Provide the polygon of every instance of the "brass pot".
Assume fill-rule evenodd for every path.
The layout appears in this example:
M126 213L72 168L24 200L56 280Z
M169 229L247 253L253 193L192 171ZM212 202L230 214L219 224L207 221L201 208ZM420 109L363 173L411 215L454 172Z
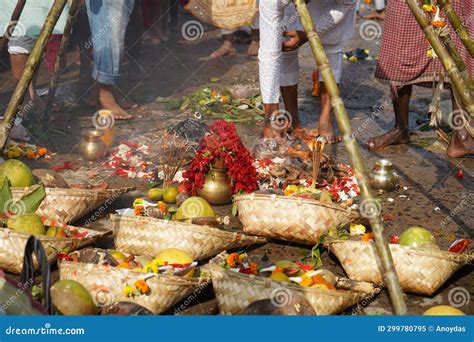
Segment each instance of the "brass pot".
M103 158L104 158L107 152L107 147L103 140L102 142L103 131L95 130L88 130L83 133L83 138L81 143L79 147L80 153L83 159L90 161L98 161Z
M399 177L395 171L392 163L385 159L383 159L375 163L372 171L369 175L369 181L372 188L377 191L382 192L390 191L394 189L398 186L399 182Z
M206 177L202 188L197 190L197 194L208 202L213 205L222 205L227 204L231 202L232 194L232 188L230 180L227 174L228 169L220 169L212 168Z

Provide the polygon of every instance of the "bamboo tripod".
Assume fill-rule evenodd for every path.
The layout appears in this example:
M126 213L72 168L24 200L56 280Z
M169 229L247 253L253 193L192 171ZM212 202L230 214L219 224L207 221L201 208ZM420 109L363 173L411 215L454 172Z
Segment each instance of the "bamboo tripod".
M374 197L366 176L366 170L363 158L356 140L352 133L352 129L344 103L340 96L340 91L331 69L326 53L318 35L313 21L306 5L305 0L294 0L297 9L304 28L311 46L312 51L322 75L325 86L331 98L333 110L334 110L340 131L343 135L344 141L360 187L363 199L367 206L379 206ZM369 217L371 226L375 237L375 241L377 252L383 266L383 271L385 282L387 286L395 314L400 315L406 314L406 305L403 298L403 293L394 266L392 256L385 238L383 234L383 226L380 214L380 209L376 214Z
M18 110L23 101L25 95L36 70L40 63L49 38L65 6L67 0L55 0L53 5L46 19L42 29L37 39L33 49L29 57L24 71L15 89L11 99L5 112L3 120L0 124L0 150L3 150L10 132L13 126L14 121L18 114Z

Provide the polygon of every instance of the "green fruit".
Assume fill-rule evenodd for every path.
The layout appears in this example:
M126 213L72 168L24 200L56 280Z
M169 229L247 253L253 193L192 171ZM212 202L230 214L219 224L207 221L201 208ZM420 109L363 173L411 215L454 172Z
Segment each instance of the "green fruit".
M275 281L287 282L291 282L290 281L289 277L285 274L281 272L276 272L271 274L270 279L271 279Z
M19 232L36 235L42 235L46 234L46 229L40 217L33 213L27 213L8 219L7 223L7 227L16 231Z
M109 253L113 258L119 261L122 261L126 259L127 258L122 252L114 250L113 250L109 252Z
M47 230L45 235L53 237L55 237L58 231L58 227L49 227Z
M171 188L167 188L164 193L163 196L164 201L167 203L176 203L177 195L178 197L178 192L177 188L173 187Z
M166 189L157 188L153 188L148 191L148 196L151 200L156 201L162 200L163 198L163 194L165 193Z
M207 218L216 216L214 211L208 202L202 198L194 196L189 198L184 201L182 205L178 209L178 210L174 216L173 219L178 221L195 218Z
M399 238L399 244L402 246L406 246L414 248L421 247L426 244L436 244L435 237L427 230L421 227L411 227L402 233Z
M28 187L34 185L34 177L29 167L21 161L13 159L10 159L1 164L0 165L0 180L2 185L6 176L9 179L12 187Z
M52 303L57 310L63 315L98 315L98 309L87 289L81 284L72 280L60 280L51 287L51 293Z

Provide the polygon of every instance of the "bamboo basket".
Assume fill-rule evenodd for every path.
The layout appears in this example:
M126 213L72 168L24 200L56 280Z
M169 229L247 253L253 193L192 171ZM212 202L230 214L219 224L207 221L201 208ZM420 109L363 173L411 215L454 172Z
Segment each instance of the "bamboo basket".
M71 223L82 217L86 214L104 204L110 204L122 194L135 189L129 188L95 190L83 189L45 188L46 196L36 212L39 216L45 217L49 219L53 219L65 224ZM18 200L24 195L34 190L36 187L28 188L12 188L12 193L13 199Z
M217 27L227 29L232 29L239 28L246 25L250 25L254 19L258 14L257 0L229 0L225 1L219 0L192 0L186 5L185 9L189 11L201 21L202 21Z
M357 214L349 208L344 208L339 205L330 203L323 203L316 200L302 198L262 194L254 194L235 196L235 202L237 206L239 214L239 218L244 227L244 232L253 235L299 243L314 245L319 242L319 237L327 232L329 228L333 227L338 229L348 224Z
M7 228L0 228L0 268L8 272L16 274L20 274L23 266L24 250L30 234L21 233ZM78 239L53 237L45 235L38 235L36 236L42 243L46 253L47 257L49 263L53 263L56 259L57 254L65 248L69 248L71 251L76 250L90 244L95 240L107 234L109 232L99 232L77 227L68 226L68 227L77 229L79 233L85 232L89 232L90 236L86 238ZM35 269L39 268L35 257L34 260Z
M195 278L189 278L177 276L161 275L150 273L143 273L132 270L88 263L69 261L61 261L59 265L60 279L63 280L67 279L76 281L80 283L90 292L95 304L101 307L117 302L122 301L132 302L147 308L155 314L159 314L169 309L174 305L201 287L206 286L209 282L209 278L205 277ZM128 297L123 292L126 285L132 286L138 280L145 280L150 289L150 294Z
M401 246L397 244L389 244L395 267L402 288L405 292L426 295L431 295L437 291L458 269L474 260L474 255L450 253L446 251L417 249ZM382 266L376 254L375 244L369 242L344 240L334 240L328 242L329 249L339 260L350 279L354 280L371 282L377 284L383 284L383 279L381 270Z
M296 284L275 281L264 277L239 273L223 268L221 265L229 254L223 252L210 261L209 265L215 294L217 299L220 313L224 315L234 315L238 314L251 303L255 301L269 298L275 301L275 305L281 307L286 306L294 295L303 297L311 304L317 315L331 315L339 313L370 296L375 296L380 290L367 283L360 283L361 287L370 288L371 292L362 292L337 289L331 290L303 287Z
M155 256L162 250L168 248L179 248L189 253L194 260L203 260L214 256L225 250L255 244L265 243L266 239L235 232L229 232L216 228L185 223L158 219L146 217L131 217L115 215L111 215L111 220L114 226L115 244L116 248L124 252L134 254Z

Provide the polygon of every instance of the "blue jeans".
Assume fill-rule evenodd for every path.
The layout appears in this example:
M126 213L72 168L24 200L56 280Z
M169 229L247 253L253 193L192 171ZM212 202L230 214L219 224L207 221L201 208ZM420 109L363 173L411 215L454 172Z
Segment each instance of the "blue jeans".
M87 0L86 3L91 33L91 41L93 48L93 53L94 65L92 73L92 77L100 83L107 85L115 85L120 77L120 70L121 60L124 50L124 42L126 30L129 21L130 15L133 9L135 0Z

